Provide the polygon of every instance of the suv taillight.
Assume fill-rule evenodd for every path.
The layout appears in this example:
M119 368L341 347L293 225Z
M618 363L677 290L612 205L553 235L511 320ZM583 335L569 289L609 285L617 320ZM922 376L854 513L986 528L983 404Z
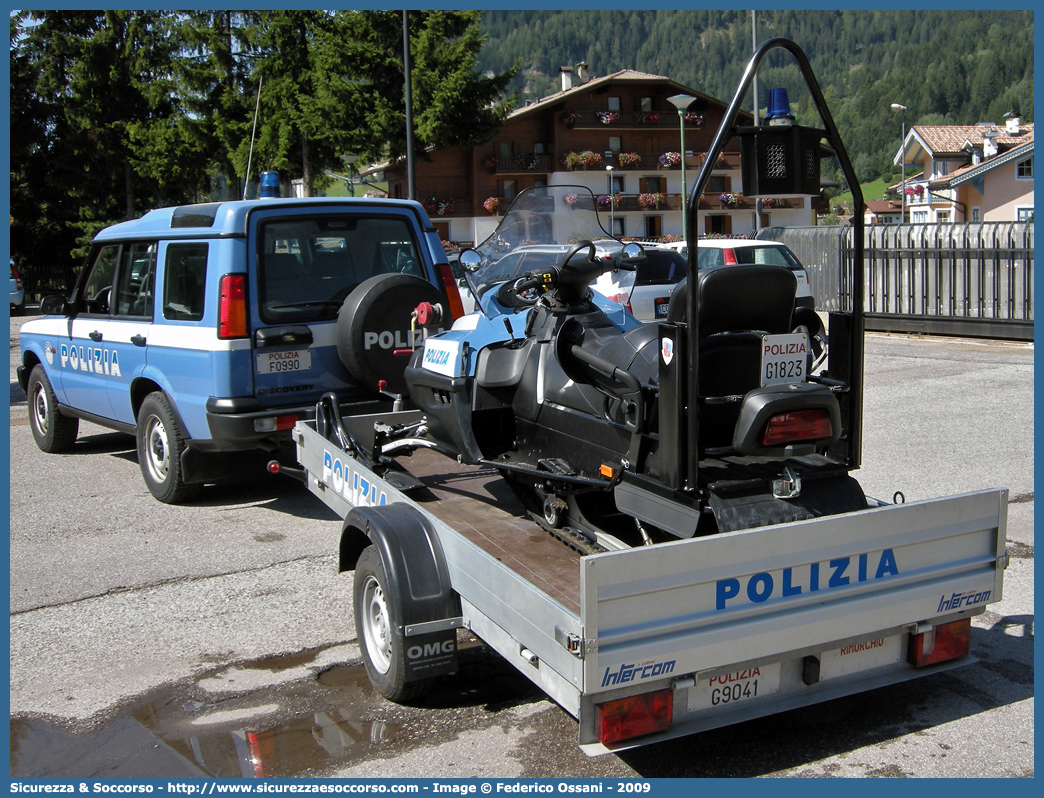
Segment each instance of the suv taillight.
M449 305L449 313L451 320L455 320L465 315L462 301L458 285L453 275L451 267L447 264L439 264L437 267L442 286L446 294Z
M223 276L220 281L219 318L219 338L226 339L247 337L248 332L248 326L246 296L246 279L244 274L229 274Z

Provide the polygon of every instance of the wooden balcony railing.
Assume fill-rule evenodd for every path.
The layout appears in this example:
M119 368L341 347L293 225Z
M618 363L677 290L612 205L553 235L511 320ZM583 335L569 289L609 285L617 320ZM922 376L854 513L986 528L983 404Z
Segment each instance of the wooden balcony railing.
M614 194L611 204L607 194L595 194L595 201L600 214L637 212L680 211L683 202L681 193L658 193ZM755 206L755 198L746 198L739 195L714 195L704 195L699 204L700 210L753 210ZM768 212L774 209L792 209L804 207L804 198L773 198L771 206L763 207L763 211ZM457 200L454 212L446 215L470 215L470 211L464 212L459 209L466 204L469 208L471 204L464 200ZM512 197L500 197L497 214L502 214L511 203ZM546 209L549 213L554 208L550 203ZM433 219L438 217L429 211ZM480 215L489 211L479 211ZM547 202L552 203L551 197Z
M423 198L419 200L426 210L430 218L436 220L442 217L466 217L473 216L473 204L471 198Z
M633 171L663 171L680 170L681 166L680 152L661 152L651 153L645 152L623 151L608 156L603 153L597 153L599 160L593 164L575 167L570 171L592 170L603 169L607 166L612 166L614 170ZM739 170L741 163L741 157L739 153L722 153L715 167L716 171ZM686 169L696 169L701 167L706 157L706 153L697 152L685 156ZM569 153L561 159L560 167L569 170Z
M504 175L526 173L549 173L555 171L578 171L601 170L608 166L625 171L659 171L680 170L681 164L677 152L615 152L610 155L600 152L584 151L590 154L585 165L580 159L581 151L574 151L558 157L549 153L506 156L489 156L482 161L482 167L490 174ZM722 153L719 158L714 170L727 171L740 169L741 157L739 153ZM707 153L692 153L685 158L686 169L699 169L702 165Z
M637 128L678 129L679 123L678 113L674 109L670 111L635 112L591 111L566 111L559 115L559 122L569 128L598 128L602 129ZM698 130L704 127L703 115L694 114L685 123L686 130Z
M494 157L490 156L483 160L483 166L489 173L504 174L534 172L551 172L559 168L557 162L551 154L530 153L518 155Z

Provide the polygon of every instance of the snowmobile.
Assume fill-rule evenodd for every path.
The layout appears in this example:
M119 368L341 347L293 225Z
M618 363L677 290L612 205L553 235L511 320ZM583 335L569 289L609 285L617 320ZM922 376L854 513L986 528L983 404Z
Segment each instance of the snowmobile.
M640 246L616 241L600 226L596 198L582 186L553 186L521 191L491 238L459 258L479 310L456 321L449 331L426 338L404 374L411 401L425 416L422 437L437 441L439 449L465 463L497 467L533 515L551 530L566 530L571 538L603 546L608 542L647 543L866 507L861 491L828 453L844 432L835 381L817 368L812 342L823 338L817 315L795 313L796 279L788 269L772 265L730 266L698 272L700 424L694 435L706 476L694 490L682 490L676 479L680 409L677 398L685 344L676 331L685 320L686 286L675 289L665 324L639 323L620 305L591 290L591 282L610 272L625 289L645 256Z
M689 224L689 275L672 294L664 321L644 324L590 286L604 273L622 287L645 257L640 245L616 241L600 224L596 196L582 186L546 186L518 193L493 235L459 259L478 308L439 333L430 326L441 321L426 305L414 314L430 332L413 354L403 376L409 403L423 413L423 421L399 428L382 428L373 458L420 447L433 448L461 462L497 469L529 511L548 530L575 545L593 550L643 545L865 509L868 501L851 472L859 466L862 358L861 285L851 280L851 311L829 314L829 341L817 313L795 306L796 279L786 267L764 264L697 269L695 224ZM727 112L705 162L713 163L729 137L746 134L753 142L743 161L755 170L765 149L793 142L799 162L817 165L783 193L819 192L819 138L827 134L847 176L851 168L817 87L810 85L828 131L791 127L788 106L782 128L733 129L743 89L766 48L761 48ZM692 209L710 176L705 163L688 200ZM803 56L790 42L775 40L767 46L793 48L807 76L812 75ZM758 173L744 171L744 186L757 195ZM763 186L780 192L779 182L765 176Z

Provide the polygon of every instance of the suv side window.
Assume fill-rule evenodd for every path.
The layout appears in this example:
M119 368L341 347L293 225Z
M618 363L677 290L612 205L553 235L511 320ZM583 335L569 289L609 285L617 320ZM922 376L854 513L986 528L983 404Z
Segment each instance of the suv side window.
M166 252L163 306L164 319L198 321L203 318L205 299L205 280L209 246L205 243L168 244Z
M117 292L116 315L137 317L152 318L157 247L156 242L148 242L124 245L117 284Z
M79 302L83 312L88 314L109 315L112 290L120 248L118 244L103 247L97 252L81 292Z

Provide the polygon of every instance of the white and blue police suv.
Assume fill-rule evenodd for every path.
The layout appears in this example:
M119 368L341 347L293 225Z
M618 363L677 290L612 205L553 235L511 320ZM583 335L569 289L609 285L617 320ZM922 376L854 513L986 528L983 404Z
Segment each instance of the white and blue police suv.
M411 312L425 301L459 315L459 300L438 234L419 203L392 199L266 199L224 202L152 210L140 219L109 227L96 236L82 272L68 297L45 297L40 306L45 317L23 325L18 379L28 398L30 426L38 446L47 453L72 449L81 419L136 435L141 472L150 491L161 502L176 503L192 499L204 484L236 471L236 454L259 449L274 452L287 442L296 420L314 417L314 405L323 393L336 392L345 414L374 412L390 406L405 389L403 373L416 342L410 327Z

